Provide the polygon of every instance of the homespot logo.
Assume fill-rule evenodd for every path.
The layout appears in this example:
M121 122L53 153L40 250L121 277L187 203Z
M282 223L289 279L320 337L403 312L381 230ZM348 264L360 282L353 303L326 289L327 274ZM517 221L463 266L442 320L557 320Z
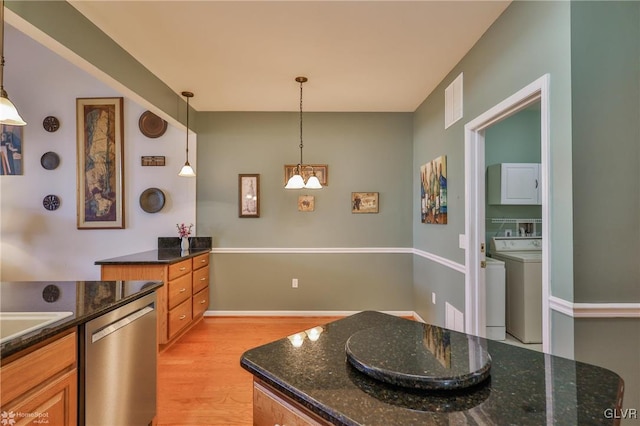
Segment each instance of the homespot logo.
M48 418L49 412L35 412L31 413L7 411L3 411L0 414L0 425L5 426L12 426L16 424L18 420L25 418L33 418L32 424L48 424L49 422Z
M638 410L634 408L623 409L614 409L604 409L604 417L607 419L631 419L638 420Z

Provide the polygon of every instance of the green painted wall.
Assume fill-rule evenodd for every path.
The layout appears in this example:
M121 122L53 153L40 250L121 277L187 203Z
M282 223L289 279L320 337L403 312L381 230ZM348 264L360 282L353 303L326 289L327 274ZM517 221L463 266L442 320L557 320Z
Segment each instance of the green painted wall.
M574 238L575 302L639 303L640 299L640 152L640 2L608 2L571 2L572 70L573 178L574 204ZM624 407L640 409L640 318L595 319L575 319L575 359L612 369L625 379ZM637 424L637 421L623 421L623 424Z
M284 164L299 162L299 115L295 113L230 113L200 113L200 131L198 136L197 189L198 233L213 236L215 248L314 248L411 247L411 181L412 115L408 113L304 113L304 162L328 165L328 187L315 191L284 190ZM215 255L211 309L355 310L368 308L413 310L410 290L412 281L411 254L234 254ZM260 173L261 213L258 219L238 218L238 175L242 173ZM351 192L379 192L379 214L351 214ZM315 211L303 213L297 210L298 195L315 195ZM300 278L300 288L296 291L291 289L291 278Z
M540 104L538 103L533 106L517 113L490 127L485 132L485 166L503 163L541 163L541 119ZM494 218L541 218L541 206L519 205L492 205L486 204L485 215L487 219ZM487 248L491 237L504 235L504 229L512 229L515 235L516 230L514 225L486 221ZM539 223L536 227L536 232L541 232L542 228Z
M572 236L571 133L570 4L565 2L514 2L493 25L418 109L414 116L413 182L413 225L414 247L464 265L464 251L458 248L458 234L464 234L464 125L518 90L547 73L551 76L551 185L551 221L550 226L553 263L551 267L552 294L567 300L573 300ZM447 155L449 225L443 226L421 224L419 212L419 166L439 155ZM442 266L425 260L428 265L421 265L419 274L414 274L416 312L426 318L432 318L430 292L440 290L437 300L453 300L463 304L464 296L464 275L452 276L448 287L439 287L428 277L441 275L437 272ZM448 129L444 130L444 90L460 72L464 73L464 117ZM553 349L571 351L572 341L562 342L568 348Z
M573 114L574 210L574 238L575 302L640 302L640 154L640 2L630 2L574 2L571 9Z
M623 407L640 409L640 321L636 318L581 318L575 320L575 359L584 362L601 366L611 370L620 375L625 380L625 389ZM621 424L638 425L638 420L626 422L624 420Z

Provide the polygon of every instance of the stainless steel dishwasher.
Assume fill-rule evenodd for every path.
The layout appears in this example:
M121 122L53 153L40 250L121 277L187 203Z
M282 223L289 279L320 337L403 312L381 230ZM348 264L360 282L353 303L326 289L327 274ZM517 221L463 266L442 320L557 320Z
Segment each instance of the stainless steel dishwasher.
M88 426L101 425L109 426L120 425L149 425L156 413L157 366L156 307L156 296L154 292L86 323L84 333L84 338L80 348L80 392L79 415L80 423Z

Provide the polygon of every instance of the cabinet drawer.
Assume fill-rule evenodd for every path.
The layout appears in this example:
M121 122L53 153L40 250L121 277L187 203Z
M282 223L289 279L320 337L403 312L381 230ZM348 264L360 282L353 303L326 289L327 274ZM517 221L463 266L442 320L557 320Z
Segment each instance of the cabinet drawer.
M192 277L191 273L190 273L168 282L168 299L169 309L171 309L185 300L191 298L192 292Z
M192 306L191 297L189 299L183 302L169 312L169 338L171 338L181 330L185 327L190 324L192 317Z
M195 318L201 315L205 312L209 305L209 288L207 287L193 296L193 317Z
M187 273L191 271L191 259L186 259L186 260L173 264L169 265L168 280L170 281Z
M193 274L193 294L197 293L209 285L209 267L205 267L194 271Z
M209 253L204 253L206 254L199 255L193 258L192 259L192 268L195 272L196 269L204 267L209 265Z

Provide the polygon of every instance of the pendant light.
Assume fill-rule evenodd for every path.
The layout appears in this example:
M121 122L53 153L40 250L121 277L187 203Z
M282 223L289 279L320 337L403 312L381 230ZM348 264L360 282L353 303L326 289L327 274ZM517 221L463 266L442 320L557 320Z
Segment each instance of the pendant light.
M195 173L189 162L188 157L189 122L189 99L195 95L191 92L184 91L181 93L187 100L187 110L186 121L187 125L186 136L186 161L184 165L180 171L178 175L184 177L196 177Z
M4 0L0 1L0 81L0 124L19 126L23 126L27 124L22 118L18 112L16 107L9 99L7 93L4 89L3 80L3 73L5 60L4 59Z
M321 189L322 187L318 178L316 177L312 166L303 164L303 131L302 133L303 126L302 116L303 104L303 84L309 80L305 77L301 76L295 79L296 82L300 83L300 110L299 114L300 130L300 142L299 146L300 150L300 161L294 170L294 174L288 181L284 189ZM311 175L305 183L301 173L307 168L311 168Z

